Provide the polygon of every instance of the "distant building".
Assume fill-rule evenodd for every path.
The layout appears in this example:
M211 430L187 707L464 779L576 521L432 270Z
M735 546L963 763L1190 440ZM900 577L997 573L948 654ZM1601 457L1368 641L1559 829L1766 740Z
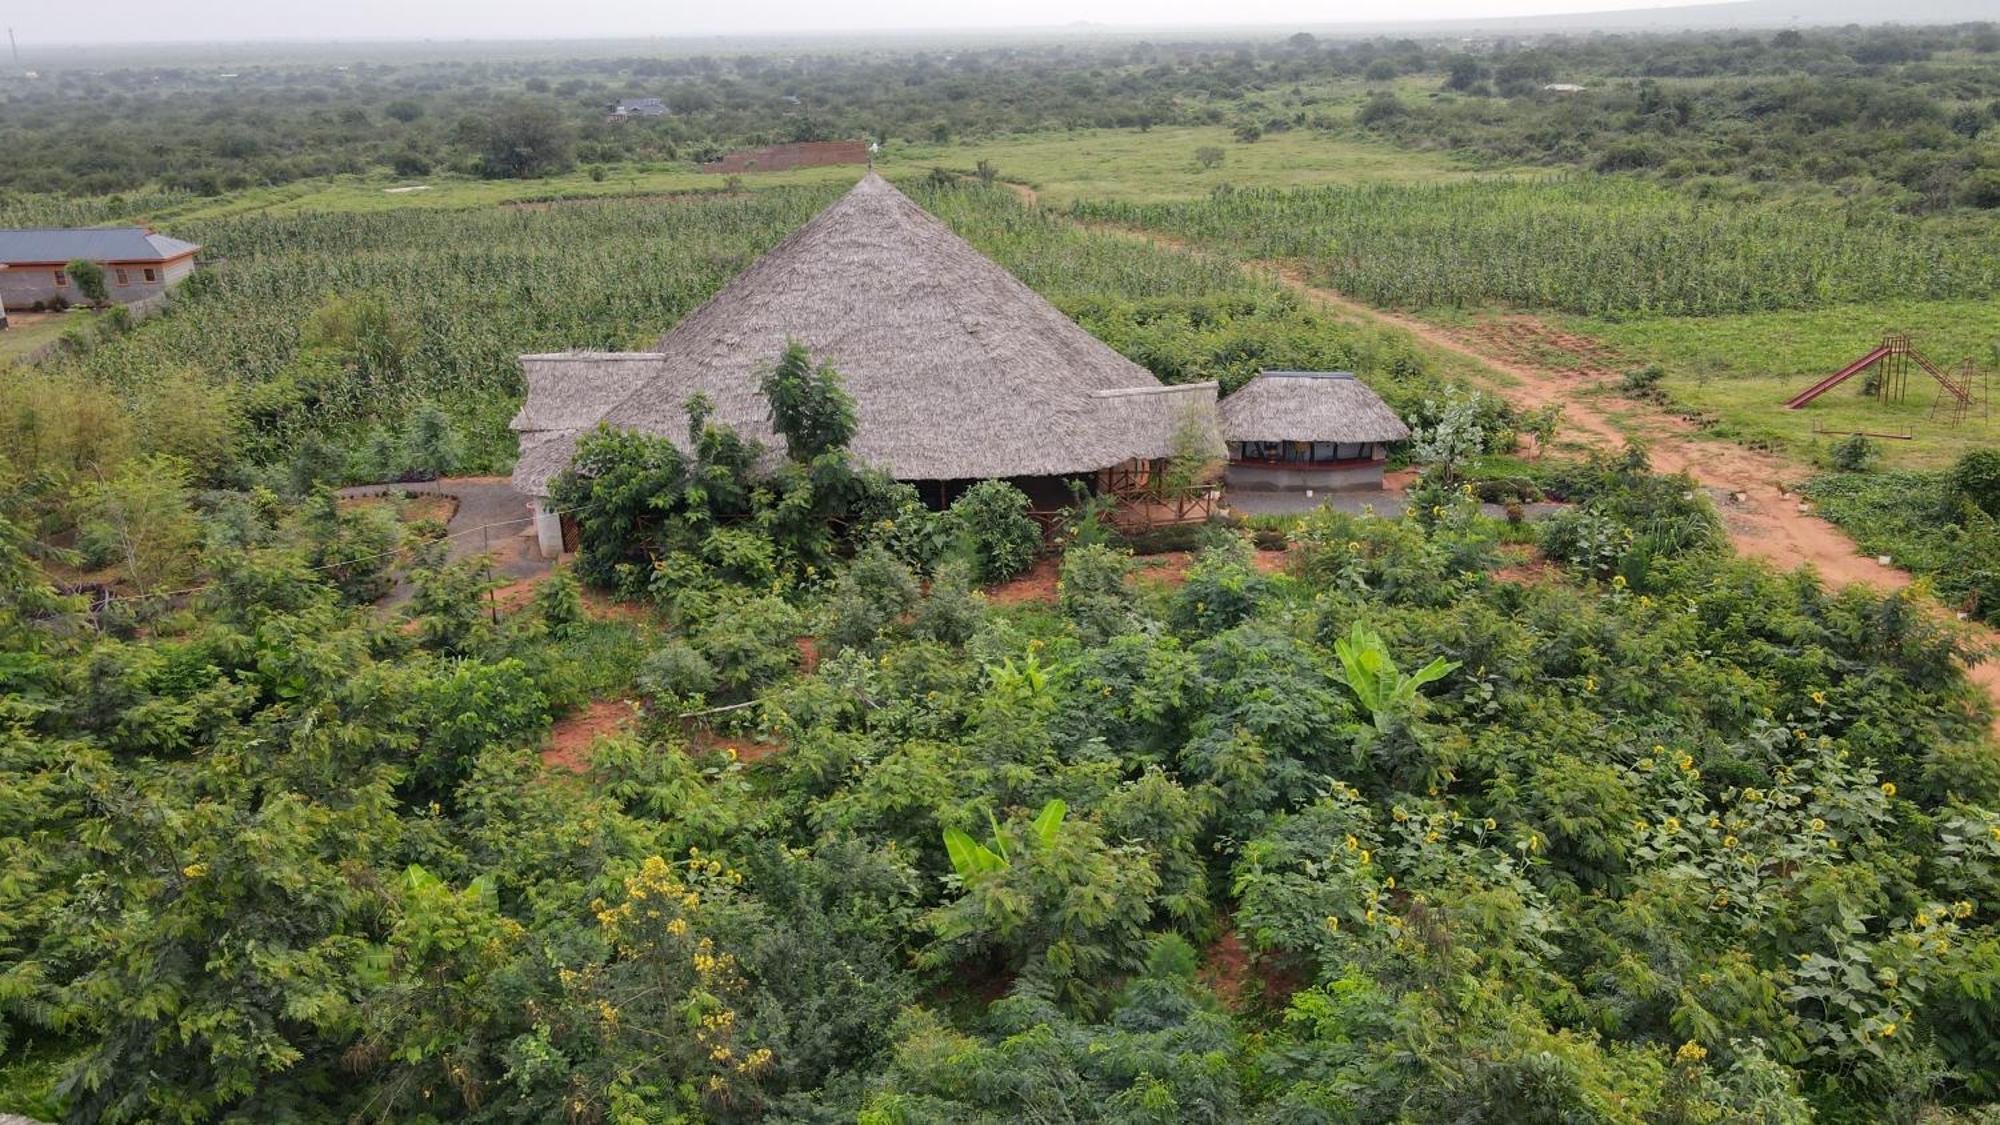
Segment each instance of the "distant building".
M1388 445L1408 439L1408 427L1376 393L1348 372L1264 371L1220 402L1221 427L1228 454L1225 479L1231 488L1280 491L1358 489L1381 489Z
M1546 92L1568 94L1579 93L1585 90L1584 86L1572 83L1552 83L1544 85L1541 89Z
M16 309L57 302L80 303L84 296L67 271L70 262L85 259L103 266L108 299L120 305L157 296L190 275L199 246L152 232L144 227L56 229L0 229L0 304Z
M657 97L623 99L606 107L607 119L612 120L623 120L633 117L659 117L667 115L667 110L662 99Z
M6 307L4 285L0 285L0 330L4 330L9 327ZM9 267L4 264L0 264L0 273L4 273Z

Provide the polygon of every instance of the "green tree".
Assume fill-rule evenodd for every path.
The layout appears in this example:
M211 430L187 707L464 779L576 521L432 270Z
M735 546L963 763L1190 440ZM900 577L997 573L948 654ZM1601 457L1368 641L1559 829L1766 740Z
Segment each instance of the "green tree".
M785 440L787 456L796 462L811 462L828 453L845 448L855 432L857 421L853 402L842 388L839 373L826 361L815 367L807 348L797 340L788 340L777 361L764 375L759 386L769 405L769 416L773 429Z
M573 132L556 109L542 102L515 100L494 111L481 125L481 173L489 178L534 178L567 169L573 161L574 139Z
M462 461L462 443L456 426L448 414L435 403L425 403L414 415L409 426L407 463L428 478L448 476L459 467Z
M194 570L198 532L188 493L189 474L185 463L166 455L156 454L130 460L113 473L84 483L77 497L80 536L86 555L104 564L115 565L140 593L186 579Z
M1486 437L1482 422L1484 403L1476 392L1467 393L1451 387L1441 400L1425 400L1424 410L1431 422L1413 428L1409 454L1417 461L1438 466L1445 485L1456 483L1462 465L1485 451Z
M973 485L950 506L949 513L972 563L977 580L984 584L1002 582L1028 570L1043 545L1039 526L1029 517L1030 501L1019 489L1004 481L988 480Z

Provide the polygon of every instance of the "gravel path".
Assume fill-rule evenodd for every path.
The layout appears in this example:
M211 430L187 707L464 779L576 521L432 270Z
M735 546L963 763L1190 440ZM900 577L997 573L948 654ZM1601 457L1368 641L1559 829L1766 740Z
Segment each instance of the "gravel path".
M397 494L440 494L456 498L458 505L447 526L449 558L454 561L490 554L495 578L506 583L547 573L552 563L540 556L530 519L529 499L514 488L506 477L463 477L424 482L355 486L338 490L341 498L362 498ZM406 603L414 591L404 578L381 604L389 608Z

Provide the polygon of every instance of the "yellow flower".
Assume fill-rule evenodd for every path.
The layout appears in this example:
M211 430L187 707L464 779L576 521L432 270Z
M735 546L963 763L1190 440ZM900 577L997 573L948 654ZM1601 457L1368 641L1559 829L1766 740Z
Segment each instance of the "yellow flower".
M1623 575L1614 575L1611 581L1611 585L1616 589L1624 589L1627 585L1627 581Z
M1926 927L1930 924L1931 920L1927 912L1919 912L1915 915L1914 922L1915 928L1921 929Z
M1706 1049L1696 1042L1691 1040L1682 1045L1676 1053L1676 1061L1683 1064L1690 1064L1702 1061L1708 1055Z
M1392 819L1398 822L1402 822L1408 820L1408 814L1401 806L1397 806L1392 809Z
M1692 756L1687 754L1682 754L1678 761L1679 768L1684 771L1692 770L1694 767L1694 760Z
M1330 915L1324 919L1326 927L1330 931L1338 932L1339 927L1339 921L1337 917Z
M1897 788L1893 782L1885 782L1881 784L1880 789L1885 797L1892 798L1896 796Z
M1345 843L1346 849L1352 851L1359 849L1359 840L1351 834L1346 836Z
M1497 822L1495 818L1491 817L1487 817L1482 820L1482 827L1487 830L1493 830L1497 828Z
M1361 863L1365 865L1371 862L1372 854L1369 849L1363 848L1359 854Z
M1971 916L1974 912L1974 904L1967 900L1960 900L1952 905L1951 909L1952 915L1956 918L1963 919Z
M1825 693L1822 691L1815 691L1811 693L1811 700L1816 704L1823 705L1825 702Z
M1390 890L1394 890L1396 887L1396 880L1392 875L1385 880L1385 889Z
M1722 843L1725 848L1733 848L1737 846L1738 841L1736 836L1732 835L1726 835L1723 839Z
M1825 831L1826 825L1823 819L1816 817L1809 822L1809 828L1815 832Z
M197 862L183 867L181 873L185 879L197 879L205 875L208 869L206 864Z
M1679 830L1681 825L1677 817L1670 816L1665 819L1662 825L1665 831L1671 833Z
M1752 803L1760 803L1764 797L1764 793L1760 790L1753 788L1745 790L1743 794L1745 801Z
M1898 1025L1894 1022L1890 1022L1883 1025L1879 1031L1880 1036L1885 1037L1893 1037L1896 1033Z

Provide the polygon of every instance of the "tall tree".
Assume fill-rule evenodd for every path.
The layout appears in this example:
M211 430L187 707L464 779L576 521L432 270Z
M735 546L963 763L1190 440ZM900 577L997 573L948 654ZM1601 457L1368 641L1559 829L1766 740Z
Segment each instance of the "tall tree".
M529 178L562 170L571 164L574 143L572 131L556 110L548 105L523 100L510 103L497 110L484 124L482 171L488 178Z
M788 458L809 463L827 452L844 448L858 428L853 400L842 389L838 372L826 361L815 367L808 349L797 340L788 340L783 352L762 380L761 389L769 404L771 425L785 439Z

